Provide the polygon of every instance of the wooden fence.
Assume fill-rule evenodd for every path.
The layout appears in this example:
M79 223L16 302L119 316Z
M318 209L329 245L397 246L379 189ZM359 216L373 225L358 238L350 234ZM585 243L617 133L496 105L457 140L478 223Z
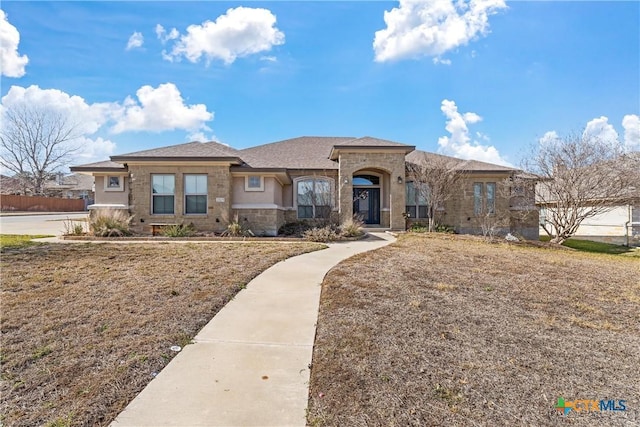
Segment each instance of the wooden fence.
M48 197L13 195L0 195L0 210L3 212L21 211L40 212L76 212L85 211L85 200L81 199L68 199Z

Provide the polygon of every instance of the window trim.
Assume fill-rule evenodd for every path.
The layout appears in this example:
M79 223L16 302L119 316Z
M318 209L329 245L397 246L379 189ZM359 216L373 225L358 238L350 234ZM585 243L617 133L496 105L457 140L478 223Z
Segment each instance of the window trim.
M244 182L245 192L261 192L265 191L264 186L264 176L252 175L248 175L244 177ZM260 182L260 183L259 187L252 187L248 184L250 184L250 178L257 178L255 177L259 178Z
M183 174L183 184L184 186L183 197L184 215L193 216L198 216L207 215L208 211L208 175L201 173L191 173L187 174ZM190 176L205 176L205 193L187 193L187 189L186 180ZM201 212L187 213L187 196L205 196L205 211Z
M327 206L332 213L334 206L334 185L335 181L333 178L322 176L305 176L303 177L299 177L294 179L294 208L296 212L296 218L303 220L308 219L312 220L317 218L316 206ZM313 187L315 195L315 186L317 181L323 181L328 183L329 187L329 205L298 205L298 189L299 183L305 181L309 181L309 180L314 182ZM300 214L299 207L302 206L312 206L312 217L300 217L299 212Z
M150 208L151 212L151 215L160 216L175 216L176 212L176 183L175 174L167 173L153 173L150 180L151 200L151 204ZM153 180L154 176L169 176L173 177L174 181L174 189L173 193L153 193ZM154 197L157 196L165 197L169 196L173 196L173 211L170 213L154 213Z
M124 176L120 175L105 175L103 184L104 186L104 190L105 192L109 192L124 191ZM111 178L118 178L118 185L116 186L110 186L110 182Z

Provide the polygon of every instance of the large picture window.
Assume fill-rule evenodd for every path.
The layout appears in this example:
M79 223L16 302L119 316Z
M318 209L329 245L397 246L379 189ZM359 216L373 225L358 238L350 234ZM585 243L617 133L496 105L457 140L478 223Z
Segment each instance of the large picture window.
M207 214L207 175L184 175L185 187L185 214Z
M320 178L311 178L297 181L297 206L298 218L302 219L321 218L329 218L331 211L331 185L329 180Z
M408 181L406 184L406 212L409 216L409 218L428 218L428 211L427 200L424 194L423 195L424 191L421 192L414 183L413 181Z
M152 177L152 213L155 214L174 215L175 182L175 175L166 175L154 174Z

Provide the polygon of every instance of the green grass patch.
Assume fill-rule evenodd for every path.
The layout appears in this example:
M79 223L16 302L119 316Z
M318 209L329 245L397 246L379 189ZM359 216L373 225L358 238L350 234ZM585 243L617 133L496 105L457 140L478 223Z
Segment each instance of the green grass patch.
M33 245L37 243L30 240L38 238L55 237L52 235L20 235L0 234L0 248L4 249L9 248L19 248Z
M640 252L636 249L622 245L613 244L579 239L568 239L561 245L580 251L594 253L619 255L620 254L626 254L634 256L640 256ZM550 236L541 236L539 241L550 241Z

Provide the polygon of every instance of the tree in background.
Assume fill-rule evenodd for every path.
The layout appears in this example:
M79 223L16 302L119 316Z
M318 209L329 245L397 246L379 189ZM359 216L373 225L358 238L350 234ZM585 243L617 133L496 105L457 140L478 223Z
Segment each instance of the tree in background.
M416 157L412 158L411 162L407 162L407 176L409 180L413 182L413 186L418 196L425 204L427 209L428 225L429 232L434 232L436 225L436 217L438 210L444 208L445 203L459 193L462 187L465 175L464 170L465 161L431 153L422 152Z
M626 153L621 144L604 140L584 134L575 134L540 142L531 155L524 163L525 168L538 176L539 180L536 186L536 202L541 208L542 226L547 234L552 237L552 242L561 244L573 235L584 220L609 211L615 207L632 201L640 196L640 153Z
M68 114L50 109L26 104L19 104L2 108L0 122L0 163L3 168L14 173L14 177L20 180L23 191L29 190L34 194L44 194L44 183L51 178L55 172L67 164L71 159L71 155L81 148L77 142L81 135L78 130L78 126Z

